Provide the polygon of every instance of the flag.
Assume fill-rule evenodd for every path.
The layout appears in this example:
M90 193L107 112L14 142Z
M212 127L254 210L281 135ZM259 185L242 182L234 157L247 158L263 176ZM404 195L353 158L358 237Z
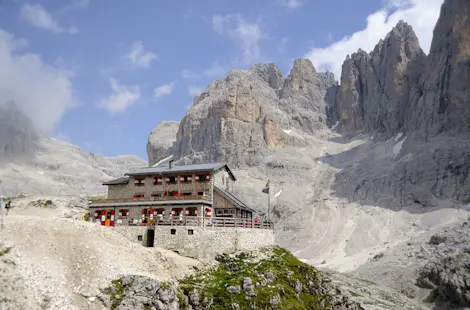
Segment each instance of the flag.
M270 182L269 179L265 187L262 191L264 193L269 194L269 184Z

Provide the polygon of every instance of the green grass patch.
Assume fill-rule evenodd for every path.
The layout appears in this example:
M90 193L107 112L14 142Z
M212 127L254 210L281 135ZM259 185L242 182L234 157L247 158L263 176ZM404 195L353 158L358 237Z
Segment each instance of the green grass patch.
M206 299L211 305L208 309L220 310L229 309L233 303L237 303L241 309L249 309L254 306L261 309L265 309L273 307L270 302L273 297L277 298L279 302L277 307L283 309L310 309L317 310L330 306L330 296L317 293L321 284L322 276L315 268L300 261L288 251L279 247L274 247L260 252L267 257L260 260L254 259L250 252L243 252L236 255L220 255L216 258L220 264L214 269L208 272L198 272L180 281L179 288L185 296L189 296L194 289L198 290L202 300ZM251 278L256 296L248 296L243 287L243 282L246 277ZM240 286L240 294L230 293L226 288L230 286ZM299 281L302 285L302 290L296 290L296 285ZM180 303L181 308L186 306ZM185 299L181 297L180 301Z
M116 309L121 303L124 298L125 290L123 285L122 278L121 279L113 280L112 283L111 287L105 288L104 293L110 296L111 305L111 309Z

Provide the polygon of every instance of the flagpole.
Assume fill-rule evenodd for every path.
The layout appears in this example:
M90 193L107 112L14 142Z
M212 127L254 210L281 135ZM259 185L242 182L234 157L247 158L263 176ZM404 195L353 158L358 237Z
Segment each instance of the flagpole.
M270 195L271 189L269 186L268 195L268 223L270 223L270 208L271 210L270 201Z

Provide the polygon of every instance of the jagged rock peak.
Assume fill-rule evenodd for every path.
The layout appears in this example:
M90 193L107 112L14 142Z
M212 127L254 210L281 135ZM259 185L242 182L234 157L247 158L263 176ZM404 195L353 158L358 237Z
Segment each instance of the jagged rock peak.
M409 130L418 130L427 139L444 132L450 132L467 135L470 130L470 89L469 85L470 69L470 0L445 0L441 8L441 13L434 30L430 53L427 60L425 71L421 79L423 93L412 102L413 114L410 119Z
M260 63L253 65L250 69L250 71L254 72L257 74L273 88L275 89L279 89L283 87L285 78L283 76L281 71L278 66L272 63L268 64L265 64Z
M180 122L178 121L162 121L150 134L148 140L147 147L147 151L149 163L149 166L151 166L171 155L173 150L173 144L176 139L177 134Z

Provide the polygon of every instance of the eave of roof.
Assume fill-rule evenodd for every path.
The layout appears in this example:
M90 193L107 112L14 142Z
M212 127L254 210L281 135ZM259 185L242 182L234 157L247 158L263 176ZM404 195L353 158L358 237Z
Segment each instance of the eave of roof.
M171 169L168 167L151 167L138 169L125 174L127 176L150 175L161 175L186 172L210 171L214 172L224 168L226 169L233 181L237 181L234 175L226 163L207 163L203 164L181 165L182 166L174 165Z
M104 185L112 185L127 184L129 181L129 176L125 176L117 179L112 180L105 182L101 183Z
M255 210L251 208L235 196L229 192L222 189L214 185L214 188L216 192L217 192L225 198L241 209L252 212L255 212Z

